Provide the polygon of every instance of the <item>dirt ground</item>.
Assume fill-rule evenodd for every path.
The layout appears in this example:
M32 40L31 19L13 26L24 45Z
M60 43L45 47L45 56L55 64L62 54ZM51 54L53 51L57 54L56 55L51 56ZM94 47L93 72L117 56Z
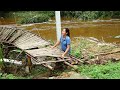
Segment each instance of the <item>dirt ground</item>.
M91 79L86 76L81 76L79 73L72 71L68 72L64 72L60 75L56 77L49 77L49 79Z

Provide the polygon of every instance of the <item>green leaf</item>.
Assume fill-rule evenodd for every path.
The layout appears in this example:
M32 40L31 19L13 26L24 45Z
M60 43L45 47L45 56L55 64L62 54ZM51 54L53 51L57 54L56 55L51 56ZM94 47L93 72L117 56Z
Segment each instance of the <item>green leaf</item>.
M23 51L18 49L17 50L13 50L10 52L16 52L21 53Z

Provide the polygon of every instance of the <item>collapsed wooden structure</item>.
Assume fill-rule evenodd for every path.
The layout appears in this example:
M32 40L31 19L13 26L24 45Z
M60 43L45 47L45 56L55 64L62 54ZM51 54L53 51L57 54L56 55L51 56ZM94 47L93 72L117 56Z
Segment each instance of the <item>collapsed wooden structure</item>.
M67 62L67 60L71 60L70 59L69 57L65 57L64 60L59 58L60 57L61 57L62 52L61 50L57 48L53 49L50 48L50 42L48 42L48 41L33 33L27 30L22 29L17 27L3 26L1 24L0 29L0 42L2 42L6 43L11 44L25 52L26 52L27 55L31 57L31 60L32 64L41 64L51 69L53 69L48 63L64 62L66 62L64 63L68 65L71 64ZM59 59L52 61L54 60L45 61L45 58L41 58L44 57L48 57L46 56L55 57ZM73 59L79 61L81 61L75 58ZM71 66L73 65L69 65Z

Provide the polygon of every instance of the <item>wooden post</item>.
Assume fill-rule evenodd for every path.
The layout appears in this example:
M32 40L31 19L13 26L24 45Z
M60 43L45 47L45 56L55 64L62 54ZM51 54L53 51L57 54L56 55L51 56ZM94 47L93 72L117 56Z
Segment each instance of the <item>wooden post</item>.
M60 15L60 11L55 11L56 23L56 30L57 36L57 40L59 40L61 35L61 20Z
M32 66L31 57L27 55L27 61L26 72L29 73L31 69Z

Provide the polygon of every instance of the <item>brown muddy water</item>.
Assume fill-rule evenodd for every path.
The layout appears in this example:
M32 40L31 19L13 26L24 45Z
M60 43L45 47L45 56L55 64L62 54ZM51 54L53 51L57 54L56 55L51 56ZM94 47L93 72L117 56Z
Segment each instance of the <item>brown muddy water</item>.
M75 37L80 37L78 36L87 37L93 37L106 42L111 43L120 43L120 38L113 38L116 36L120 35L120 19L116 19L104 20L95 20L91 21L83 22L79 20L72 20L62 19L62 24L61 22L62 29L64 28L68 28L70 29L71 39L73 39ZM25 24L20 26L27 28L25 29L30 30L35 33L39 35L43 38L47 40L51 40L56 41L56 31L55 20L51 20L50 22L41 23ZM9 19L7 20L2 20L4 19L0 20L1 23L0 24L16 24L12 22L16 21L14 20Z

